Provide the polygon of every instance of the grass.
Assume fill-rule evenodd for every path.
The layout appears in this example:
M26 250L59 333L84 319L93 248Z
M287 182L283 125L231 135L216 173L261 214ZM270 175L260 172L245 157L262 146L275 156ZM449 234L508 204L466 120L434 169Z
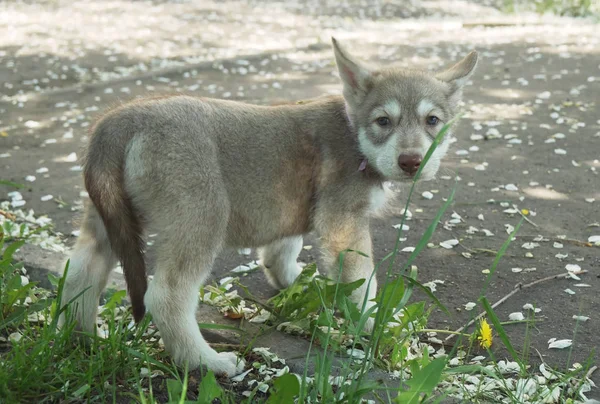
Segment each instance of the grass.
M53 291L39 288L25 278L22 265L12 258L19 246L40 234L41 225L21 230L14 222L4 218L0 237L0 403L112 402L161 403L291 403L358 403L362 401L409 403L440 402L447 396L463 402L550 402L575 403L590 384L585 377L591 364L558 372L546 366L538 371L528 364L528 341L520 354L510 340L502 322L494 312L486 295L488 285L496 274L498 264L519 229L522 219L496 254L479 301L497 337L492 343L491 331L478 325L471 332L461 331L449 352L424 339L425 335L453 333L447 330L432 330L427 327L429 316L435 308L449 312L429 289L418 282L418 268L412 264L429 242L445 212L454 201L454 188L406 261L397 269L399 240L390 254L377 264L374 273L386 269L386 279L377 295L377 310L363 311L348 298L364 281L343 284L319 275L315 264L307 265L296 283L266 302L258 302L235 276L217 285L207 285L200 290L200 300L216 306L230 317L261 319L263 332L276 328L309 340L303 375L291 374L284 361L266 349L252 346L257 335L249 335L245 329L223 325L201 324L201 328L236 330L248 344L236 348L246 357L249 373L232 380L217 378L212 372L180 370L171 364L149 315L142 324L133 328L129 309L122 305L125 291L110 291L100 312L101 330L107 337L88 336L87 344L77 344L73 324L59 331L56 320L63 279L51 276ZM485 341L497 345L501 342L511 360L497 360L487 345L487 354L492 360L487 363L469 361ZM394 382L373 379L368 372L377 368L396 377ZM445 125L424 159L423 167L449 128ZM417 288L429 297L429 302L410 300ZM365 325L369 317L376 319L373 331L366 332ZM357 251L345 251L340 257L340 268L346 254L362 254ZM407 208L414 189L414 182L406 202ZM527 320L527 332L536 324ZM309 373L310 364L314 364L314 372ZM399 225L397 241L402 233Z

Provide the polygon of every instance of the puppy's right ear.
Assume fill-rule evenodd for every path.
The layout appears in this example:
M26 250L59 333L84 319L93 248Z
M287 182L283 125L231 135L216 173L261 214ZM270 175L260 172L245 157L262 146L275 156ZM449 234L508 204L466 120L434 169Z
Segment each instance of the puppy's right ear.
M336 39L332 37L333 48L341 80L342 80L344 88L344 97L349 101L357 101L357 98L364 96L371 86L374 73L361 63L354 60L348 55L347 51L342 48ZM352 100L348 100L349 96Z

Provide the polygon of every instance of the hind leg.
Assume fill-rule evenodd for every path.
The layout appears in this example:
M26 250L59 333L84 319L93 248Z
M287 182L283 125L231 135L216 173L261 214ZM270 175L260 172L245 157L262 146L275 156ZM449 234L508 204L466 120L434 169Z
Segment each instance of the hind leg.
M302 249L303 243L302 235L279 240L259 249L259 258L263 267L264 272L272 286L278 289L282 289L290 286L298 276L302 270L296 261Z
M205 341L199 329L196 316L200 287L209 274L214 260L220 249L224 240L228 213L221 202L219 207L212 199L201 208L196 209L184 206L174 207L172 214L159 220L160 230L159 238L156 243L157 251L156 271L144 299L145 304L162 337L166 349L177 364L183 365L187 362L190 369L203 365L218 374L233 376L241 372L245 364L232 352L218 353Z
M217 353L204 339L198 327L196 316L199 289L205 276L200 273L209 271L210 267L208 260L203 261L191 261L176 268L171 260L159 259L156 273L145 296L145 303L148 310L152 315L153 321L156 325L164 342L167 351L178 365L183 365L187 362L190 369L203 365L217 374L224 374L231 377L241 372L244 367L244 362L231 352Z
M61 302L61 307L72 301L70 308L71 318L77 322L77 328L89 333L95 333L97 313L99 298L107 283L110 273L117 263L117 259L112 252L103 222L93 204L89 203L86 209L85 217L80 230L80 235L72 252L63 291ZM59 318L59 326L64 325L66 320L64 311Z

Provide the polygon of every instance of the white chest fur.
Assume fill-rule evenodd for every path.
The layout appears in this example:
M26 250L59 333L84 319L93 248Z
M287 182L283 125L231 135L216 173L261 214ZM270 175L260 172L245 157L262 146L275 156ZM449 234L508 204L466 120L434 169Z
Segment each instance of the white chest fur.
M375 186L370 190L369 199L369 211L371 214L375 213L384 208L386 204L388 199L389 191L386 191L386 184L384 183L379 186Z

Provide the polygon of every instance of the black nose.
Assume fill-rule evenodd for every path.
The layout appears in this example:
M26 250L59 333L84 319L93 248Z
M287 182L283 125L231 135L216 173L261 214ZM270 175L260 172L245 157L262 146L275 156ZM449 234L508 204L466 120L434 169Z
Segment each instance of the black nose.
M401 154L398 159L398 163L401 169L405 172L413 176L418 170L422 161L422 157L420 155L412 154Z

